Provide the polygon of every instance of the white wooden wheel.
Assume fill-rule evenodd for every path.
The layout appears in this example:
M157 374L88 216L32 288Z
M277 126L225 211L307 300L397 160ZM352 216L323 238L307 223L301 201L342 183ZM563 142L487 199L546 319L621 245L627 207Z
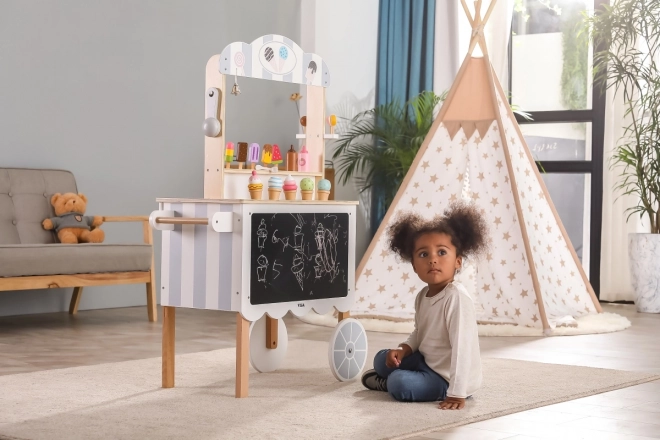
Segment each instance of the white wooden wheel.
M367 351L368 347L366 331L360 322L356 319L348 318L339 322L334 331L329 344L329 362L331 370L338 381L348 381L353 380L359 376L363 370L367 360Z
M281 319L277 319L278 335L278 339L277 348L272 349L266 347L266 314L258 320L253 322L250 326L250 363L254 369L261 373L265 373L275 371L280 366L286 355L288 343L288 335L284 321Z

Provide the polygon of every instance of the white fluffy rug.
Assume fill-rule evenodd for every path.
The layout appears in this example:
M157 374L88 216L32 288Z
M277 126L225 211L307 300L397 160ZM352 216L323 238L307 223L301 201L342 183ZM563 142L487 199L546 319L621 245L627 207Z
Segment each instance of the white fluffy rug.
M484 385L462 411L440 411L434 403L403 404L395 402L385 393L366 391L359 382L341 383L334 379L327 364L327 343L292 339L283 368L268 374L250 373L250 398L234 399L235 350L231 348L176 356L176 389L160 389L161 358L156 358L4 376L0 376L0 439L58 440L189 439L361 439L404 438L621 388L657 379L658 375L642 373L500 359L483 359Z
M557 327L552 332L552 336L582 335L587 334L606 333L624 330L631 326L631 322L626 318L618 314L605 312L586 316L577 320L577 327ZM545 336L542 329L510 325L478 324L479 336ZM360 318L360 321L367 331L409 334L413 329L413 321L398 322L376 319L370 319ZM311 324L330 327L336 327L337 319L332 312L322 316L313 311L298 319Z

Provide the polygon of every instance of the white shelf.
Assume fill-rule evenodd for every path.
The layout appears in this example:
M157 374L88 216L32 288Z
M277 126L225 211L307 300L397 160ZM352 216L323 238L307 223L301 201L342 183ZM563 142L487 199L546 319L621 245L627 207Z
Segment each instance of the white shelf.
M275 175L275 174L280 175L304 176L323 177L323 172L309 172L289 171L280 169L276 172L272 172L263 170L255 170L260 176ZM224 173L229 174L243 174L248 175L252 173L253 169L228 169L224 168Z
M324 139L337 139L339 138L339 134L325 134L324 137ZM296 134L296 138L299 139L306 139L306 134Z

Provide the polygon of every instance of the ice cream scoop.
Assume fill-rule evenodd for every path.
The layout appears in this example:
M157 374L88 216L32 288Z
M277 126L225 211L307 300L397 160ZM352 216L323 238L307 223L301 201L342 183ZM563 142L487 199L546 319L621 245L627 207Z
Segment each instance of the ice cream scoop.
M331 185L332 186L330 181L326 179L321 179L320 181L319 179L318 186L317 184L319 190L323 190L328 191L331 189Z
M303 178L300 183L300 186L301 190L313 190L315 185L314 186L314 181L310 178Z

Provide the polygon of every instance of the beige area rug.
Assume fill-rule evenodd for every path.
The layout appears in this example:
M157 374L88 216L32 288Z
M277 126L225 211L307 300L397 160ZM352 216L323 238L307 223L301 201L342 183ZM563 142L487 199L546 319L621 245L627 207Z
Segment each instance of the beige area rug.
M557 327L552 331L551 336L566 336L605 333L620 331L630 327L631 323L626 317L613 313L604 313L588 315L577 319L577 327ZM478 324L479 336L521 336L538 337L545 336L543 330L539 328L531 328L522 326L506 325ZM391 321L383 319L360 318L359 320L367 331L408 334L414 330L413 321ZM332 311L322 316L312 311L297 319L310 324L329 327L337 326L337 319Z
M620 388L656 379L660 376L642 373L547 364L501 359L484 359L484 386L462 411L440 411L434 403L396 403L385 393L364 390L359 382L341 383L335 380L327 365L327 343L292 339L283 369L273 373L250 375L250 398L234 399L234 349L226 349L178 356L176 370L177 388L160 389L160 358L12 375L0 377L0 438L37 440L114 439L358 439L403 438Z

